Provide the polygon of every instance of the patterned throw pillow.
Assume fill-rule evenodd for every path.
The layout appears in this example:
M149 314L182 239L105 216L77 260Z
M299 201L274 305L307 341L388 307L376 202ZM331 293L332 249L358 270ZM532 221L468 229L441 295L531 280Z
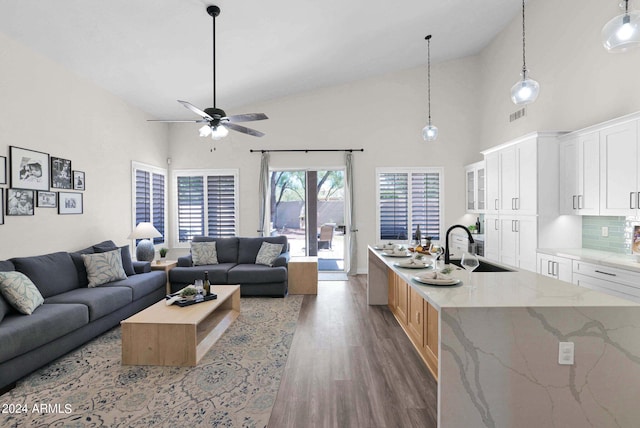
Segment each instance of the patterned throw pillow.
M191 252L193 264L194 266L201 265L211 265L218 264L217 252L216 247L216 241L210 242L191 242Z
M4 297L15 309L24 314L29 315L39 306L43 304L44 300L38 289L28 277L20 272L14 271L9 272L0 272L0 291Z
M88 287L92 288L110 282L127 278L126 274L123 268L121 253L120 248L115 250L102 253L86 254L81 255L87 272L88 282Z
M256 264L260 264L269 266L273 266L273 263L280 254L283 248L283 244L272 244L274 243L263 242L259 251L256 257Z

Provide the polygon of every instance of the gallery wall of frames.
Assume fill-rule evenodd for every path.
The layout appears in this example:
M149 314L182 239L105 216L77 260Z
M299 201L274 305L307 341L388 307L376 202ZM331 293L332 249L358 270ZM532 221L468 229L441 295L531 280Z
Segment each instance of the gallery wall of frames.
M36 209L47 208L57 209L58 215L83 214L83 192L86 187L85 172L73 169L71 160L37 151L9 145L8 157L0 155L0 224L5 224L5 216L34 216Z

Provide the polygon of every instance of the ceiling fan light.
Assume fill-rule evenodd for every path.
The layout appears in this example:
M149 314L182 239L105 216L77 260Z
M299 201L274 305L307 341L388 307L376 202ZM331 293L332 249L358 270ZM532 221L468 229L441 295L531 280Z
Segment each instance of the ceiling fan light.
M428 125L424 127L422 131L423 139L428 142L434 141L437 139L438 133L438 128L430 123Z
M212 135L212 130L210 126L208 125L204 125L199 129L199 133L200 137L207 137L211 135Z
M632 11L617 16L610 20L602 29L602 41L605 48L612 53L622 53L634 48L640 47L640 11Z
M522 79L515 83L511 89L511 98L514 104L519 105L525 105L534 102L538 97L540 86L538 82L529 78L525 72L521 74Z
M215 140L219 140L227 136L229 132L227 128L221 125L219 125L214 129L212 130L211 137Z

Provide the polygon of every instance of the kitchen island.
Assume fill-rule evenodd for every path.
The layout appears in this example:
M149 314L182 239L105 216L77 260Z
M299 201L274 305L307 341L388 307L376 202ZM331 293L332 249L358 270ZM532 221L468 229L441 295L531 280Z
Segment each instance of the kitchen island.
M461 284L453 286L430 286L411 279L419 270L394 267L399 258L383 256L380 251L368 247L368 304L373 305L390 305L394 314L438 381L438 427L561 427L605 426L636 427L640 418L640 407L636 403L640 388L640 304L526 271L473 273L469 284L466 271L454 270L451 275L462 280ZM575 360L573 365L559 365L559 342L574 343ZM415 325L421 318L424 334L417 336ZM423 298L422 315L417 300ZM433 351L433 361L429 361L429 349Z

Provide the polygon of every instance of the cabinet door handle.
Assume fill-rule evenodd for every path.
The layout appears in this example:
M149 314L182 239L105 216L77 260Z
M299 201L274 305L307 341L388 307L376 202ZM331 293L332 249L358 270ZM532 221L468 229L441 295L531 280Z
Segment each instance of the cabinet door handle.
M547 273L548 275L552 275L551 263L552 263L550 259L548 262L548 268Z
M576 206L576 195L573 195L573 208L574 210L577 209Z
M557 262L553 262L552 265L552 273L554 277L557 277L558 275L558 264Z
M630 209L635 209L634 204L634 200L633 202L635 192L630 192L630 196L629 201L630 205Z
M494 222L494 227L496 231L499 230L499 223L498 219L495 219Z
M578 195L578 209L583 209L584 207L582 202L583 200L583 195Z
M512 208L510 209L515 210L515 198L512 198Z
M494 209L497 210L498 210L498 199L495 199L494 202Z
M595 270L596 273L604 274L610 276L615 276L613 277L617 276L616 274L602 271L598 270Z
M519 197L514 199L516 199L516 210L520 210L520 199Z

